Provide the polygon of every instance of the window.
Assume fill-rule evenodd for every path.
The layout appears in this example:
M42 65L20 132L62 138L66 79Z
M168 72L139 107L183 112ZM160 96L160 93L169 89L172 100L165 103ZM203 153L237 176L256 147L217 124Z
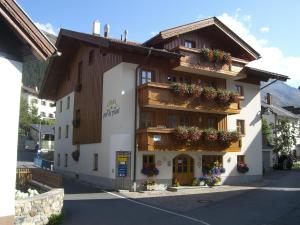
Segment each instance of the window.
M65 138L68 138L69 134L69 125L66 125L65 130Z
M93 169L94 171L98 171L98 154L96 153L94 154L93 163Z
M240 163L245 163L245 155L237 155L237 161L238 165Z
M184 83L189 84L191 83L191 79L188 77L180 77L179 80L180 83Z
M42 100L41 103L41 105L46 106L46 101Z
M58 127L58 139L61 139L61 127Z
M62 101L60 101L59 106L59 111L61 114L62 110Z
M216 129L217 127L216 119L214 118L208 118L207 122L208 124L207 123L208 127L208 128L212 128Z
M205 84L206 87L211 87L216 88L217 86L215 81L206 81Z
M167 75L167 78L168 82L173 83L173 82L177 82L177 80L176 76L172 75Z
M240 96L244 96L244 91L243 86L239 85L235 85L235 90L238 94L239 93Z
M237 130L241 135L245 135L245 121L243 120L237 120L236 122L236 126Z
M186 40L184 42L184 47L189 48L195 48L195 42L194 41Z
M95 58L94 50L91 50L89 53L89 65L92 65L94 62L94 56Z
M49 113L49 118L54 118L54 115L51 113Z
M65 165L63 166L67 167L68 165L68 154L65 154Z
M141 128L144 128L153 127L152 118L153 117L151 112L142 112L141 115Z
M141 84L150 83L148 82L153 82L154 80L154 72L152 71L142 70L141 73Z
M45 112L41 112L40 115L42 117L46 117L46 113Z
M69 109L70 107L70 96L68 96L67 99L67 104L66 109Z
M177 126L177 116L175 115L168 115L168 128L176 128Z
M58 152L57 157L57 166L60 166L60 154Z
M77 71L78 69L77 74L77 83L80 84L82 83L82 61L78 63L78 66Z
M155 168L155 156L153 155L143 155L143 168Z
M179 125L182 126L190 126L190 117L185 115L181 115L179 121Z

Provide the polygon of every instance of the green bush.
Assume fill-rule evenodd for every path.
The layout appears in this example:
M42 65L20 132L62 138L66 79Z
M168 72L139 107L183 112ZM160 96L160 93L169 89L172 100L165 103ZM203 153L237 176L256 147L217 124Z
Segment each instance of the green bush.
M47 224L48 225L61 225L63 222L64 218L64 214L62 213L58 214L55 214L51 215Z

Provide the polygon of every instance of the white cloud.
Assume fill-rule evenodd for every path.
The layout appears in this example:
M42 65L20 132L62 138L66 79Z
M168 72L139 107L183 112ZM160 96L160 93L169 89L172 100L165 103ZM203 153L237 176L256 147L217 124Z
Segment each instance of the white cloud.
M270 29L269 27L261 27L260 30L260 32L264 33L268 33Z
M226 13L221 14L218 18L229 27L238 35L262 55L261 59L249 63L249 67L250 66L289 76L291 79L287 83L292 86L296 87L300 86L300 73L299 69L300 61L300 57L285 56L279 47L273 46L268 46L268 40L264 39L259 39L254 36L251 32L249 26L248 28L246 23L250 21L244 21L243 17L229 15Z
M42 30L54 35L57 35L57 30L59 29L54 28L54 26L50 23L49 22L44 24L36 22L34 24L41 30Z

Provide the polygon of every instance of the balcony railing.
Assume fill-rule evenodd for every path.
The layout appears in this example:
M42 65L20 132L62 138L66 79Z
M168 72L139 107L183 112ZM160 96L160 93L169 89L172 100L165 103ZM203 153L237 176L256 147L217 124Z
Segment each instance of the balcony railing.
M178 47L173 50L180 52L185 56L181 58L180 65L174 69L177 70L187 72L197 73L207 75L211 75L213 76L226 78L227 77L241 77L245 76L241 71L248 62L244 60L232 57L232 61L231 65L223 64L219 64L208 62L202 59L200 53L201 49L194 49L186 48L182 46L178 46Z
M145 129L140 129L138 132L138 149L141 151L156 151L160 150L177 151L201 151L224 152L241 152L241 140L229 143L228 145L224 145L217 141L214 143L207 143L203 140L195 145L180 141L175 138L173 133L175 129L167 128L149 128Z
M213 113L222 114L238 114L240 111L238 102L230 103L232 104L222 106L216 102L210 102L203 100L199 97L194 97L180 96L174 93L172 89L172 84L154 83L147 83L139 87L139 103L140 107L145 107L166 109L179 110L199 112Z

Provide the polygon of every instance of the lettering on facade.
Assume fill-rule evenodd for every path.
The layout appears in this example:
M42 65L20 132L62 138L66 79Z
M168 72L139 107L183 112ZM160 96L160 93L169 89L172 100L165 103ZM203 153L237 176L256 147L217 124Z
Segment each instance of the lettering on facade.
M118 114L120 113L120 108L116 101L116 99L112 99L110 100L109 100L106 106L106 110L105 108L103 115L103 119L107 118L108 117L113 117Z

